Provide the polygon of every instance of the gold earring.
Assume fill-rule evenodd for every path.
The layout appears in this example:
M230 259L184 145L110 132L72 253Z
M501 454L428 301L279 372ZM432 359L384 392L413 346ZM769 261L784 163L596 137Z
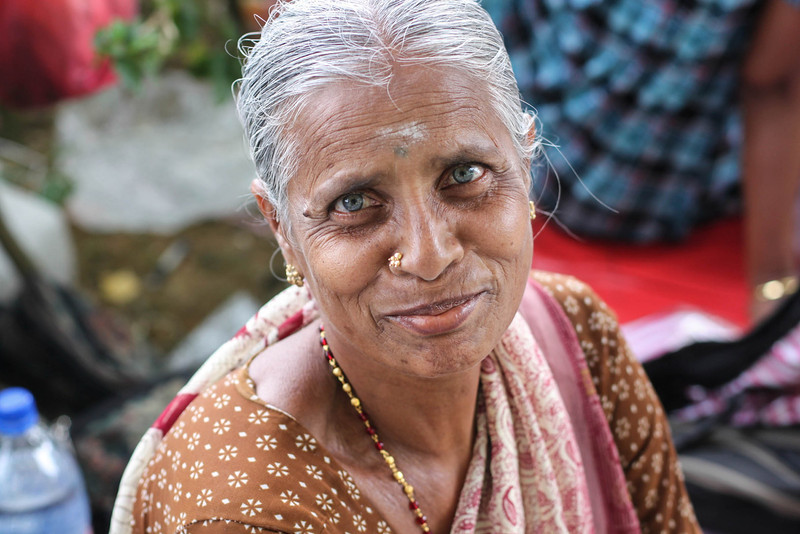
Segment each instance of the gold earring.
M303 287L304 283L303 278L295 266L291 264L286 264L285 271L286 278L289 283L298 287Z
M530 220L534 221L536 217L536 213L535 204L533 201L529 201L529 210Z
M402 253L398 252L394 254L388 259L390 268L396 268L394 269L400 268L401 264L401 261L403 257Z

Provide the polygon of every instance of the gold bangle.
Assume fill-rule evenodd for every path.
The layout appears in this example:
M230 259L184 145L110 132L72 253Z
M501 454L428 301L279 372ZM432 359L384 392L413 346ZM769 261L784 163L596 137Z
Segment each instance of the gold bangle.
M757 285L754 290L754 294L757 300L764 302L780 300L793 294L798 290L798 276L787 276L781 278L768 281Z

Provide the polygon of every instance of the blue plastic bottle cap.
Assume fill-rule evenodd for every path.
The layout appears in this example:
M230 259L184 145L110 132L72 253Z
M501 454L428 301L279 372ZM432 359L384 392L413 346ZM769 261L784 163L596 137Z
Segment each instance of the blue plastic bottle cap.
M11 387L0 392L0 434L14 436L22 434L38 422L39 416L33 395L26 389L18 387Z

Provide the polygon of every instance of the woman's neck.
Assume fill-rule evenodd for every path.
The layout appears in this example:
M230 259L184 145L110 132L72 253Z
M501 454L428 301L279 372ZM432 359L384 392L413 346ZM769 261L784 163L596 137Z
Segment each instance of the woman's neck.
M463 372L436 378L423 378L392 371L372 359L344 350L337 354L335 341L331 346L335 356L385 447L414 486L416 495L435 532L449 530L472 455L475 413L480 370L478 365ZM320 345L318 323L309 325L289 338L268 349L253 361L249 370L259 397L291 414L322 443L325 447L348 471L364 491L369 491L380 512L395 525L398 532L417 532L402 493L392 478L382 457L378 453L339 382L334 376Z
M435 459L464 462L464 469L471 455L474 430L474 423L480 373L479 366L443 376L432 378L409 375L390 368L378 360L346 350L336 352L335 347L347 346L326 332L333 354L382 441L393 449L393 454L411 454ZM349 400L340 388L341 404L354 415L354 410L350 405ZM322 362L325 358L320 348L319 357Z

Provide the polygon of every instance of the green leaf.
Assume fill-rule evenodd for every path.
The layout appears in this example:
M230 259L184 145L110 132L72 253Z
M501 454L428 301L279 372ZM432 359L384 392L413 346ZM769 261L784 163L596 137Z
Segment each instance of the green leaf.
M138 68L136 64L125 61L117 61L115 64L115 70L124 86L128 89L133 90L138 89L141 84L142 78L143 78L141 69Z
M59 172L51 172L48 176L42 188L39 192L39 195L57 204L62 205L73 191L75 186L74 182L67 176Z

